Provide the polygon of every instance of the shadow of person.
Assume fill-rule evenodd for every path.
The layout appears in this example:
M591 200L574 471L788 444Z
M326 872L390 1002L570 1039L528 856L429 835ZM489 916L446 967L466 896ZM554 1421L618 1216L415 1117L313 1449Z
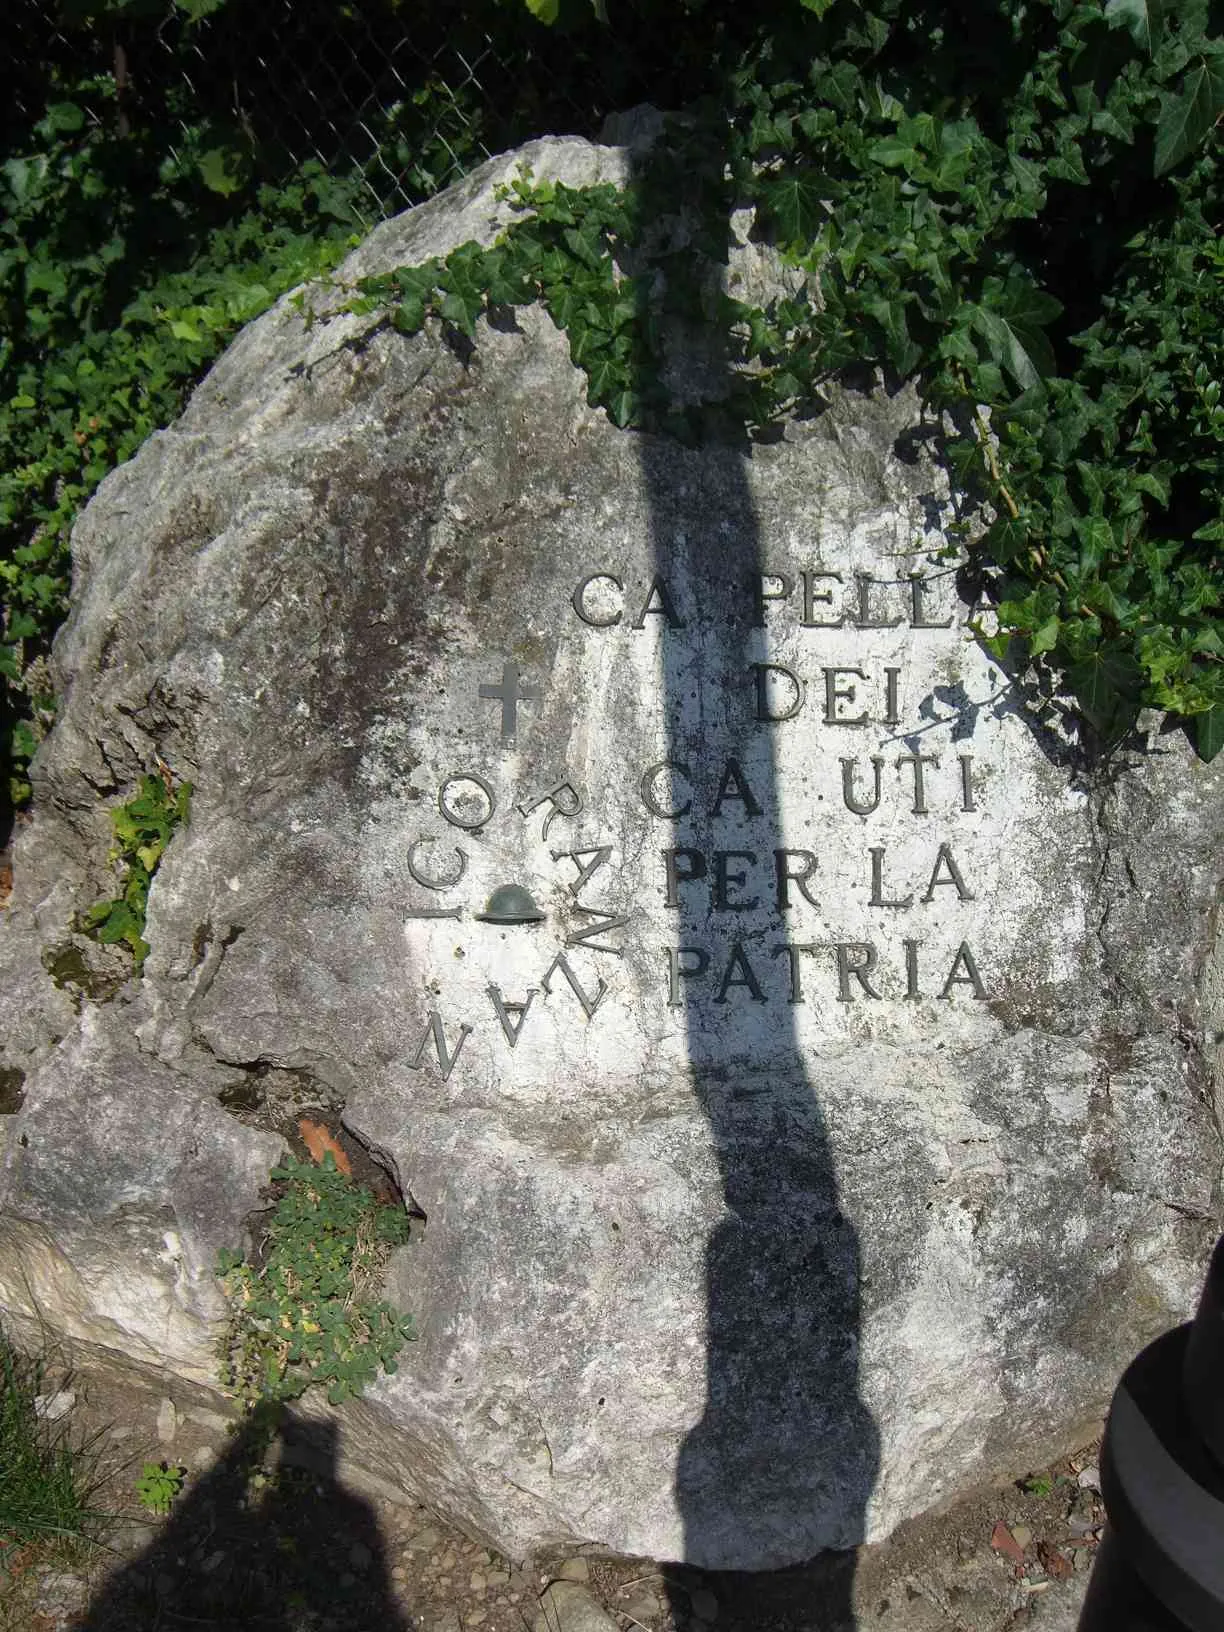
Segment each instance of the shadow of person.
M332 1423L287 1422L281 1414L257 1411L242 1427L218 1463L192 1485L142 1555L107 1578L70 1632L146 1632L153 1628L249 1629L253 1632L408 1632L410 1624L392 1596L382 1539L371 1507L336 1480L338 1429ZM275 1442L280 1441L279 1465L272 1474L263 1471Z

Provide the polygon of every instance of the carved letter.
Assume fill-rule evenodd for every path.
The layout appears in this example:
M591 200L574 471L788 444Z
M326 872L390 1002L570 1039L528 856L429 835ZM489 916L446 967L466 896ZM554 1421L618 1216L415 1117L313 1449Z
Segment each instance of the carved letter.
M962 942L940 995L944 999L950 998L952 986L959 984L967 984L971 986L976 1000L986 1000L986 994L975 961L967 943ZM956 973L963 966L965 974Z
M909 574L911 589L911 627L927 629L951 627L953 620L951 616L941 621L929 621L924 617L923 598L926 581L921 574Z
M617 592L623 592L623 585L620 579L608 573L592 573L583 579L577 587L572 598L574 609L581 620L593 627L602 628L611 627L620 622L622 618L622 612L618 609L609 616L597 617L586 608L585 593L591 584L602 581L613 585Z
M976 899L974 895L968 888L953 858L948 844L941 844L927 891L922 898L923 903L929 903L933 900L935 888L939 885L953 884L957 890L959 899L963 901ZM940 874L944 867L949 875L941 879Z
M688 799L682 806L672 810L665 809L656 798L654 792L654 783L660 772L665 770L682 775L687 779L690 773L687 766L665 762L661 762L648 768L641 779L640 794L643 802L648 810L657 817L667 820L676 820L687 814L691 810L692 800Z
M749 910L759 905L759 897L755 896L749 900L732 901L729 897L729 886L744 886L747 876L745 871L728 872L727 862L732 858L744 860L751 864L756 864L756 854L744 851L720 851L714 851L714 880L712 890L712 910Z
M838 967L839 991L838 1001L848 1003L853 1000L849 982L853 974L866 996L878 1000L882 995L872 987L868 978L878 961L875 947L868 943L836 943L834 948Z
M443 1082L447 1080L467 1038L474 1028L462 1023L453 1052L449 1052L442 1020L438 1010L430 1011L427 1027L413 1057L408 1063L410 1069L420 1069L424 1067L425 1050L432 1040Z
M551 994L550 980L555 971L560 970L583 1009L588 1021L593 1015L606 995L608 988L603 980L599 979L596 993L593 999L589 997L575 975L563 952L557 954L544 976L541 983L545 992Z
M873 847L870 851L872 862L872 890L870 905L874 907L885 907L903 909L910 907L914 901L912 893L901 899L885 899L883 895L883 867L886 850L882 847Z
M536 988L529 989L523 1002L504 1003L499 986L490 984L487 990L504 1033L512 1050L516 1045L523 1025L536 992Z
M438 809L448 822L469 831L479 831L491 818L496 807L496 797L490 784L476 773L460 772L450 776L440 785L438 796ZM483 814L465 815L461 807L472 804L476 796L470 793L459 794L453 805L447 801L447 791L461 783L472 783L479 789L487 807Z
M973 755L961 755L959 759L961 773L962 795L962 810L966 812L975 812L976 808L972 779L972 773Z
M579 877L568 885L572 896L577 899L581 891L598 869L610 860L612 853L612 846L606 845L566 851L551 852L553 861L559 861L564 856L568 856L579 870ZM583 858L594 857L593 860L583 862Z
M901 670L895 667L885 667L886 683L886 706L883 724L896 725L900 723L899 702L899 685Z
M832 580L840 584L844 581L841 573L832 572L815 572L806 570L801 573L803 592L803 605L802 628L832 628L841 627L845 621L844 615L835 619L819 620L814 619L814 603L818 601L822 604L832 604L834 593L830 590L815 592L814 587L815 580L823 578Z
M573 929L567 936L565 945L569 946L582 945L589 951L610 953L618 957L623 956L623 948L599 944L595 938L627 924L631 921L631 915L616 915L591 908L577 908L575 910L598 920L584 928Z
M666 877L665 906L676 907L680 905L678 891L681 884L702 879L706 876L707 867L704 855L698 850L687 848L664 849L661 853L665 861ZM680 872L679 867L680 859L684 858L687 870Z
M416 854L428 840L422 838L415 841L409 848L407 856L407 868L414 881L426 888L439 891L453 887L461 881L465 873L467 865L467 855L456 846L455 850L459 863L457 870L448 878L432 878L419 871L416 865Z
M575 816L583 810L581 795L566 781L561 781L539 795L521 802L517 807L520 814L525 818L542 804L548 803L553 807L545 816L541 831L541 841L546 841L549 829L558 815Z
M824 723L831 725L855 726L867 723L869 716L866 711L852 718L842 718L838 716L837 705L842 700L852 703L856 700L856 690L853 684L843 687L838 685L838 677L842 675L854 675L865 681L868 677L863 670L853 667L837 667L822 669L825 680L825 704Z
M801 894L809 904L818 907L820 903L809 892L807 881L816 869L817 859L813 853L806 850L774 849L777 908L781 912L790 908L789 883L797 884ZM795 870L790 864L791 857L800 860L803 866Z
M682 621L678 616L666 584L662 577L656 575L651 582L646 599L638 616L631 625L636 629L643 629L647 615L663 616L668 628L680 628L684 626ZM658 604L652 604L657 598Z
M765 628L765 601L786 600L792 594L795 580L786 574L765 572L753 579L754 613L753 628ZM775 582L779 587L775 590L766 589L766 585Z
M721 814L723 803L729 800L742 803L748 816L760 816L762 808L751 791L738 760L730 757L726 762L723 775L711 813L715 818Z
M765 1002L766 998L747 959L741 943L734 941L732 948L720 987L714 999L715 1003L727 1003L727 991L733 986L742 986L748 989L754 1001ZM733 972L736 968L741 972L733 977Z
M905 995L906 999L918 999L921 995L918 984L918 951L921 943L910 939L906 939L902 941L905 949L907 986Z
M791 719L800 712L805 703L806 687L799 675L787 665L772 663L752 664L756 677L756 719L762 722L775 723ZM768 677L770 673L784 676L794 689L794 698L790 705L782 711L772 711Z
M467 855L456 846L455 853L458 858L458 866L450 878L434 878L420 871L416 864L417 853L429 840L422 838L415 841L409 848L406 860L407 869L413 880L421 886L434 891L446 890L459 883L465 874L467 866ZM462 915L461 908L455 907L450 909L415 907L410 905L405 908L406 917L414 919L460 919Z
M788 1003L797 1004L806 1001L803 995L801 983L799 955L803 953L813 954L819 949L815 944L785 944L774 948L771 955L776 958L785 954L789 961L790 989Z
M893 628L902 622L901 617L887 618L878 618L872 616L869 604L870 591L879 581L867 574L857 572L854 576L858 590L858 610L854 620L859 628Z
M925 756L918 753L898 756L897 766L908 764L913 767L914 797L913 814L929 814L925 799L924 766L931 765L938 768L939 760L937 756Z
M883 758L872 755L870 761L874 770L874 796L870 803L860 801L856 796L854 783L856 759L841 759L843 793L844 803L848 809L861 816L866 816L877 809L881 798L881 774Z
M680 989L680 980L702 977L709 967L709 954L702 949L694 947L667 948L669 976L669 1008L678 1008L683 1006ZM680 963L681 957L690 957L695 960L691 967L685 968Z

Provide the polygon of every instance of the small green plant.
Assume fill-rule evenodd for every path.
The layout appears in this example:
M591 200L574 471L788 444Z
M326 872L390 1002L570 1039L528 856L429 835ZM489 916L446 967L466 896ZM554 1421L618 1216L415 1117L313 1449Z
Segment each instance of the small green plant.
M183 1465L164 1462L146 1462L135 1486L136 1494L141 1504L148 1512L160 1516L168 1514L173 1503L182 1490L187 1470Z
M188 821L192 786L184 782L176 790L168 774L143 776L136 796L112 812L115 840L110 859L124 868L123 886L118 897L98 901L81 914L76 927L104 944L126 943L132 951L134 975L139 976L151 948L143 938L150 884L173 833Z
M319 1166L289 1157L270 1174L281 1190L258 1262L248 1262L241 1253L223 1252L217 1274L233 1310L221 1350L221 1382L249 1407L297 1398L313 1385L325 1385L332 1404L360 1393L381 1368L394 1373L398 1351L416 1335L412 1321L383 1301L368 1301L380 1278L391 1247L408 1239L408 1219L401 1209L379 1204L368 1189L356 1185L338 1170L330 1151Z
M1056 1484L1055 1477L1046 1473L1027 1476L1019 1482L1020 1488L1024 1493L1038 1497L1044 1497L1049 1495L1054 1491Z
M53 1353L28 1354L17 1348L0 1328L0 1560L11 1549L36 1544L71 1547L97 1541L107 1520L95 1504L102 1482L95 1440L74 1438L66 1418L40 1414L38 1402L64 1383Z

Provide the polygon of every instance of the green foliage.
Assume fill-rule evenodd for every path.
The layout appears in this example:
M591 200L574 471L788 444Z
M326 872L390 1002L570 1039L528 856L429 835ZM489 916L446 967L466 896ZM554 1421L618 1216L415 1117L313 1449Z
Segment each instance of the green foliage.
M379 1205L370 1192L339 1172L329 1151L320 1166L287 1158L270 1176L282 1188L258 1262L247 1262L239 1253L223 1253L217 1274L233 1311L222 1349L221 1381L250 1407L297 1398L314 1384L327 1385L329 1400L336 1404L360 1392L382 1369L394 1373L398 1351L415 1335L412 1321L383 1301L369 1301L391 1247L408 1239L408 1220L401 1208Z
M1000 658L1049 665L1069 682L1098 738L1111 744L1148 704L1184 721L1204 758L1224 744L1221 589L1224 276L1219 245L1224 44L1209 0L990 0L954 12L935 0L784 0L770 9L699 0L665 8L638 0L602 24L588 0L492 0L473 26L498 29L498 50L561 51L594 107L602 75L640 102L650 87L624 73L627 57L658 63L656 105L688 106L627 191L519 187L519 220L491 249L473 246L365 289L407 333L432 319L471 339L482 314L540 299L565 331L592 400L618 423L695 438L713 429L766 436L782 415L818 408L825 380L863 364L920 378L929 404L960 427L946 453L958 490L994 515L969 557L994 608L980 630ZM29 792L24 769L54 710L42 657L67 601L67 530L97 481L179 410L186 390L238 325L343 253L371 177L285 164L229 103L190 107L180 89L126 96L111 75L67 74L52 63L42 77L44 109L0 154L0 747L17 801ZM517 122L499 123L477 96L461 102L431 67L388 115L379 164L422 197L482 150L556 123L527 75L516 89ZM731 209L742 206L794 271L792 290L761 308L721 292ZM716 404L671 401L663 334L678 323L714 329L726 354L726 391ZM166 8L153 0L61 0L82 28L165 28ZM188 39L236 14L232 0L178 0Z
M141 1474L135 1485L135 1492L142 1506L153 1515L163 1516L168 1514L174 1501L182 1490L186 1475L186 1466L162 1461L161 1463L145 1462Z
M94 1443L74 1441L66 1420L52 1421L38 1413L37 1399L53 1391L54 1355L23 1353L0 1330L0 1563L7 1549L35 1542L85 1542L98 1538L104 1518L94 1504L102 1482Z
M136 795L111 813L116 840L109 859L124 868L120 895L94 903L79 916L76 928L105 944L127 943L133 955L133 974L139 977L151 947L143 939L150 885L165 849L176 830L188 822L192 784L184 782L175 790L172 778L168 775L143 775Z
M971 560L996 611L979 630L997 656L1049 664L1064 676L1099 741L1109 747L1152 705L1184 721L1204 759L1224 743L1224 405L1224 270L1220 119L1224 106L1224 40L1209 34L1205 0L1048 0L1043 6L996 0L963 28L939 5L832 0L808 5L793 39L776 23L727 67L723 97L673 125L669 159L651 161L626 191L515 183L521 218L489 249L466 243L445 259L365 283L359 305L385 304L404 333L433 318L473 339L481 313L539 299L568 335L573 361L587 372L588 398L619 424L699 436L714 421L760 435L784 414L820 405L822 384L839 370L866 364L921 378L927 401L962 427L946 451L956 486L995 515ZM802 278L797 289L759 308L717 292L731 203L753 206L756 235L773 243ZM701 411L668 402L662 317L721 326L728 365L725 398ZM660 223L683 222L678 242Z

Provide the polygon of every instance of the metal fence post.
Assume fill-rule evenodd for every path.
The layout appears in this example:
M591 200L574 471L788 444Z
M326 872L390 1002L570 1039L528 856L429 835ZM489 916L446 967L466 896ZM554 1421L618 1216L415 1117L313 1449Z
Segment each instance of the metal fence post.
M1216 1244L1195 1320L1164 1335L1146 1348L1125 1372L1112 1400L1101 1457L1102 1487L1108 1522L1079 1623L1082 1632L1224 1632L1224 1239Z

